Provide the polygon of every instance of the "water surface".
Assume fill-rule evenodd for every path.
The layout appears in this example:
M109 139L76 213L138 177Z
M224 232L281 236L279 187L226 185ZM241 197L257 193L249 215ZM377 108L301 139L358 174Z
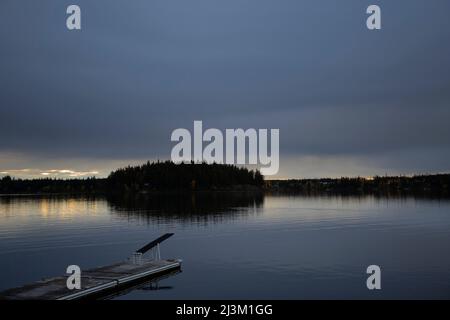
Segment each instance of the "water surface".
M190 196L154 196L137 198L33 197L0 197L0 290L35 281L41 278L63 274L68 264L76 264L83 268L110 264L128 257L130 253L165 232L174 232L175 236L162 245L162 258L183 258L182 272L174 276L129 292L115 299L232 299L393 298L450 298L450 202L446 200L403 198L352 197L256 196L216 194ZM366 267L372 264L380 265L382 272L382 290L370 292L366 287Z

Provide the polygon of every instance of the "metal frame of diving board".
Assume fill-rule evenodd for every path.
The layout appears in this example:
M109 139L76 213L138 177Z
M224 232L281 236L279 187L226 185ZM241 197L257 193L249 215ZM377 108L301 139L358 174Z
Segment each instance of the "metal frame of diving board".
M134 264L141 264L143 256L146 252L151 251L152 259L155 260L161 260L161 256L160 243L166 240L175 234L173 233L167 233L162 236L152 241L141 248L135 251L132 256L131 259Z

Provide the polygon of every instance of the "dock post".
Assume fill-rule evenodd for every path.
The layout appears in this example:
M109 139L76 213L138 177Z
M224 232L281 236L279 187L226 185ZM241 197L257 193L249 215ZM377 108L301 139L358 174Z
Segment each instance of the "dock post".
M161 260L160 247L159 242L157 245L157 256L156 260Z

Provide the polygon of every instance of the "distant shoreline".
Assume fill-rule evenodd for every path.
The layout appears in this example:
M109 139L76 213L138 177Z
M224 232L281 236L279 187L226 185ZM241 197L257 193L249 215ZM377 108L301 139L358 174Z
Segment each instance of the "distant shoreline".
M147 196L158 195L178 195L201 194L246 194L263 193L265 192L264 188L253 188L245 189L239 188L234 190L230 189L204 190L155 190L143 192L129 192L125 193L113 192L106 192L102 191L96 192L66 192L56 193L58 192L50 193L41 192L33 193L0 193L0 197L5 197L12 196L16 197L27 196L79 196L101 196L116 195L120 194L125 195Z
M227 194L257 194L274 195L279 194L283 195L330 196L364 196L368 195L383 196L405 196L450 197L450 174L438 174L436 175L425 175L410 177L377 177L373 179L359 178L339 178L272 180L265 181L263 186L245 185L238 185L221 188L217 187L206 189L172 189L124 190L108 190L104 187L106 179L99 179L91 178L90 181L102 187L81 191L81 190L70 192L46 192L42 191L34 192L0 192L0 197L63 196L101 196L116 195L127 196L190 195ZM49 183L64 183L64 180L53 180ZM83 184L87 179L77 179L76 182Z
M345 178L300 179L280 180L274 180L266 181L265 189L271 192L292 193L296 193L310 195L334 195L332 194L341 195L390 195L394 196L411 195L439 196L446 197L450 197L450 174L436 174L432 175L420 175L408 177L404 176L387 176L368 178Z
M210 193L296 193L308 195L323 194L353 194L358 195L369 194L392 195L401 194L443 196L450 196L450 174L438 174L407 176L377 176L369 178L350 178L346 177L338 178L304 179L272 180L265 180L258 170L251 170L230 165L199 163L186 163L176 164L170 161L159 162L148 162L140 166L122 168L112 172L107 178L64 179L48 178L22 180L6 176L0 179L0 195L71 195L75 194L96 195L106 194L135 195Z

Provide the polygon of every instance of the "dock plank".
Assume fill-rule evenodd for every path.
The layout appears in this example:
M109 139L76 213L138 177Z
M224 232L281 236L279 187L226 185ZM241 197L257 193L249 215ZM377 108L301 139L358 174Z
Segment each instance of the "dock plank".
M55 277L43 280L24 286L7 290L0 294L0 299L25 300L67 300L85 298L107 292L123 290L128 283L133 284L140 280L144 281L152 277L173 271L175 269L179 269L181 265L181 260L145 260L140 264L134 264L127 260L111 265L86 270L81 272L81 289L77 290L69 290L66 285L68 276Z

